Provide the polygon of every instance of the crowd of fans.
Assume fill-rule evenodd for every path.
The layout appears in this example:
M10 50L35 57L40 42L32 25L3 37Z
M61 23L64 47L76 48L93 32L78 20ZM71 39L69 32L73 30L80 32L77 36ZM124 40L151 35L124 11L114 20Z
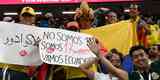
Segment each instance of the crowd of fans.
M32 68L33 71L37 69L37 74L32 74L28 77L28 73L19 71L12 69L10 69L10 74L9 72L11 79L8 80L30 80L31 76L33 78L31 79L46 80L87 80L91 79L100 80L160 80L160 26L159 28L160 21L157 17L140 15L140 13L139 9L137 5L131 5L130 8L130 12L127 14L131 16L129 17L124 16L126 15L118 16L113 10L106 8L99 8L95 10L92 10L89 6L82 2L82 3L81 7L76 9L74 15L58 15L59 17L58 16L51 13L47 13L43 15L39 16L37 20L34 11L31 7L27 7L23 8L22 12L21 12L19 20L18 20L20 24L32 25L36 25L40 27L59 28L61 28L74 31L80 31L80 29L88 29L92 27L98 27L102 26L116 23L122 20L130 19L132 23L133 22L136 22L139 45L134 46L130 49L129 54L130 55L125 56L121 55L123 54L116 49L114 49L110 50L106 56L101 55L99 41L94 38L88 39L88 46L90 49L97 57L87 63L80 65L79 69L75 68L71 68L59 66L53 66L45 64L44 64L39 68ZM154 32L157 32L156 37L158 37L154 40L151 40L149 44L147 41L148 36L154 37L155 36ZM11 17L4 17L3 21L10 22L16 22L18 21L14 21ZM93 71L89 69L93 65L91 64L96 64L98 71ZM75 73L80 73L75 76L74 78L73 75L68 75L72 73L72 69ZM81 76L79 75L83 74L78 72L82 72L87 76ZM0 75L2 71L3 73L3 67L0 72ZM24 68L23 66L19 66L19 67ZM36 76L34 75L38 75L38 77ZM0 77L2 77L1 74Z

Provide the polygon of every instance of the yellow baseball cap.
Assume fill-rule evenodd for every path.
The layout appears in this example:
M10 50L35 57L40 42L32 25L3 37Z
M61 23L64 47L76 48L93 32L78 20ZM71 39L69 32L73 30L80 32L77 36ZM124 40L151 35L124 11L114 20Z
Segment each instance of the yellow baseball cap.
M33 8L31 7L24 7L22 10L20 15L23 15L25 13L31 14L31 15L35 16L36 14Z

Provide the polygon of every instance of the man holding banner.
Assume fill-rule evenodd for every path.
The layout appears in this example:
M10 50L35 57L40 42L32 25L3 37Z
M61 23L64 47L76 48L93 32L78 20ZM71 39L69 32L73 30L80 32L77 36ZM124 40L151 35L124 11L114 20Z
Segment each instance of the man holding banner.
M89 6L87 1L85 0L81 0L80 8L78 8L76 9L76 13L74 17L74 19L77 23L78 21L78 25L75 25L76 28L78 26L79 31L81 29L90 29L92 26L91 25L94 18L93 11ZM76 68L69 67L65 67L66 72L66 76L67 80L89 80L87 77L80 69ZM97 68L95 65L90 68L91 69L96 71L97 69L95 68Z
M1 64L0 65L0 78L3 78L3 80L31 80L32 76L33 76L34 72L36 69L35 67L23 66L19 64L16 64L16 61L14 61L14 64L10 64L9 61L6 65L5 63ZM22 24L29 25L34 25L35 23L35 15L36 15L33 8L29 7L24 7L21 12L20 15L20 22L18 23ZM28 55L26 54L28 53L24 50L19 53L22 57L23 56ZM17 34L17 38L19 38L19 37ZM4 23L4 25L6 24L8 23ZM10 54L10 56L12 55L14 54ZM17 44L19 42L18 40ZM3 49L2 46L1 48ZM7 42L6 44L8 44ZM14 52L13 50L12 52ZM14 55L13 57L15 57ZM13 43L13 40L12 41Z

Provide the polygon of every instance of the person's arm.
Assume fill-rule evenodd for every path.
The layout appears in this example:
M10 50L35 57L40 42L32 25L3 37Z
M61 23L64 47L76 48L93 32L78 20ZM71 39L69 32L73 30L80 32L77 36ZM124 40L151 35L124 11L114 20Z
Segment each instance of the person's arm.
M107 66L108 70L113 74L115 74L118 78L119 76L120 80L128 80L128 73L125 71L121 69L117 68L116 67L112 65L112 63L103 56L100 56L100 59L103 64Z
M92 20L94 19L94 12L92 8L90 8L89 13L89 19Z
M91 69L90 71L89 69L92 65L98 61L98 60L99 59L96 58L92 59L93 60L86 62L88 63L81 64L79 67L81 71L91 79L94 79L94 73Z
M143 28L144 28L145 31L146 29L147 34L151 32L150 31L149 25L144 21L142 19L139 25L140 26Z
M74 16L74 20L77 21L81 16L83 14L81 10L79 9L81 8L78 8L74 11L76 12Z
M100 46L98 42L98 40L97 42L95 38L90 38L88 41L88 46L93 53L97 56L104 65L106 65L109 71L117 76L119 79L124 80L128 80L128 73L125 71L121 69L117 68L116 67L112 65L112 63L103 56L100 54Z

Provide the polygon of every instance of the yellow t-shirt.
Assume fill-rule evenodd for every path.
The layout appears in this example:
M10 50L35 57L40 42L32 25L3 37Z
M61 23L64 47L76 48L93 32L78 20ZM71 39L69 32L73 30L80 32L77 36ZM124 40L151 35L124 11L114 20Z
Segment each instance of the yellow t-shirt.
M87 77L79 68L67 67L65 67L66 77L66 79L81 78L83 78ZM91 65L93 66L89 69L96 72L97 70L97 68L95 64L93 65Z
M150 45L159 43L160 42L159 39L159 34L158 29L159 31L159 26L157 25L150 25L150 29L151 33L152 34L148 35L148 41Z
M20 72L22 72L26 73L28 71L28 67L26 66L16 65L10 64L6 64L0 63L0 68L2 69L8 66L9 69L12 70Z

